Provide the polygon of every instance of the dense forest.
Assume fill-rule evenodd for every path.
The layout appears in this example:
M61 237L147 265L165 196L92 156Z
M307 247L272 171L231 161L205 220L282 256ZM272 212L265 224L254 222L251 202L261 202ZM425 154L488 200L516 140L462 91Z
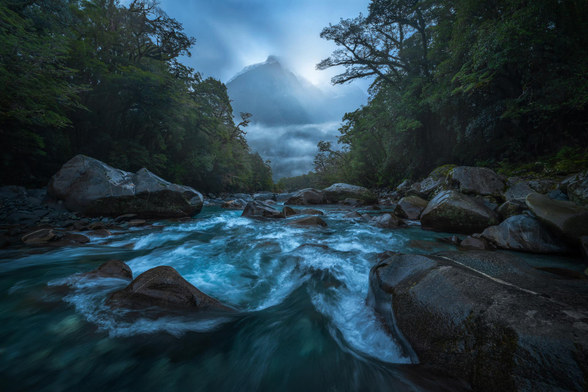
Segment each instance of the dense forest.
M424 177L435 167L446 164L487 166L509 173L562 174L588 169L588 2L581 0L371 0L368 14L341 21L324 29L321 36L339 46L331 56L318 64L317 69L345 66L345 72L333 78L333 83L345 83L361 78L375 78L370 90L369 104L345 116L338 147L322 142L315 162L315 172L301 177L284 179L279 183L284 189L309 186L322 187L340 181L374 187L394 185L403 179Z
M250 151L245 138L245 128L249 121L249 114L241 114L242 121L236 124L225 85L211 78L205 79L197 72L179 62L180 56L189 56L196 39L186 35L181 24L164 13L153 0L136 0L125 6L114 0L0 0L0 110L1 160L0 183L43 187L61 165L77 154L86 154L121 169L133 171L145 167L169 181L189 185L203 191L247 191L270 189L273 185L269 163Z

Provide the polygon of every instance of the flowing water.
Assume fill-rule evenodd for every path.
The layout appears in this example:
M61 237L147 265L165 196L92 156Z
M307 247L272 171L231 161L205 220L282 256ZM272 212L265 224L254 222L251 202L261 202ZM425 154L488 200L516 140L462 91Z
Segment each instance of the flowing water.
M460 383L439 371L415 363L401 339L386 329L366 303L369 270L377 261L377 253L385 251L425 253L455 248L434 240L448 235L423 231L417 226L399 230L385 230L343 218L345 211L324 207L329 229L311 229L288 226L284 220L260 221L240 217L241 212L207 207L193 220L181 222L157 222L154 227L133 229L106 239L93 238L89 246L53 249L25 248L0 252L0 384L2 390L95 391L315 391L463 391ZM116 258L127 262L135 276L160 264L171 266L200 290L237 309L238 313L229 315L171 314L156 319L140 314L111 309L103 304L109 292L125 287L129 282L117 279L84 279L75 274L92 270L105 261ZM538 265L545 261L539 257L531 257Z

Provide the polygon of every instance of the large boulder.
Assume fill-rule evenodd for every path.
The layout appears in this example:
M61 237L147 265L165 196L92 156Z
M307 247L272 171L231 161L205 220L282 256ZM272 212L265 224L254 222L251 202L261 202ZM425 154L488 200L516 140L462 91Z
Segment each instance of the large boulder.
M327 200L324 192L311 188L307 188L298 191L288 198L288 200L284 203L287 205L311 205L326 204Z
M557 188L558 182L555 180L547 178L527 180L519 177L512 177L507 180L507 188L504 193L504 198L507 200L515 200L524 201L529 194L534 193L547 194Z
M178 309L234 311L219 301L203 293L182 277L174 268L167 266L159 266L142 273L125 288L111 294L107 300L107 304L113 307L132 309L143 309L153 307L157 307L165 309Z
M250 201L246 206L241 216L253 218L253 217L262 218L284 218L284 215L278 210L272 207L266 203L261 201Z
M492 170L484 167L471 167L461 166L453 169L448 175L447 180L452 187L462 193L470 195L501 197L504 191L505 185L501 178Z
M394 255L371 269L368 302L382 317L392 331L399 331L398 342L405 342L404 351L415 355L422 364L436 366L471 383L474 390L482 392L541 391L584 391L588 381L588 283L584 280L567 280L535 269L516 257L496 252L444 252L433 255Z
M431 201L421 215L421 224L423 228L439 231L451 232L469 234L483 231L488 227L499 224L499 218L496 213L477 200L453 190L448 190L440 193Z
M445 188L447 176L457 166L449 164L439 167L433 170L428 177L421 181L413 184L408 192L408 195L414 195L428 200L434 197Z
M481 236L494 244L499 248L509 250L539 253L569 253L569 248L550 233L538 220L526 215L517 215L509 218L497 226L493 226L486 229Z
M141 169L135 174L116 169L98 160L82 155L77 155L66 163L62 167L50 180L47 193L55 199L63 200L70 211L79 211L91 216L117 216L128 213L134 213L143 218L171 218L190 217L197 214L202 210L203 198L201 194L190 187L173 184L164 180L145 169Z
M346 199L357 199L362 200L366 204L376 204L378 201L377 197L367 188L358 186L341 183L337 183L332 185L324 190L328 203L336 203L344 201Z
M553 200L546 196L535 193L527 195L526 203L529 208L545 226L553 232L557 236L570 243L579 243L581 237L588 236L588 208L580 206L572 202L559 200Z
M394 211L394 213L400 217L405 218L412 220L418 220L421 214L426 208L429 202L417 196L408 196L402 198L397 205Z

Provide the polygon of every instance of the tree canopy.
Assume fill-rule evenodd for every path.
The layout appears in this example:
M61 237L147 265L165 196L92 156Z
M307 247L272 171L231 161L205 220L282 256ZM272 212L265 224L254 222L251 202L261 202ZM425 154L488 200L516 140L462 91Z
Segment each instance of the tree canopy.
M242 113L240 122L235 124L231 103L224 84L211 78L204 79L199 73L180 62L180 56L188 56L196 40L186 35L181 24L161 10L154 0L134 0L127 7L114 0L0 0L0 109L0 131L3 140L1 182L43 186L62 164L78 153L89 155L122 169L134 171L145 167L168 180L189 185L204 191L249 191L272 188L271 169L257 154L252 154L245 139L245 130L250 114Z
M581 0L560 1L552 0L371 0L368 15L343 20L324 29L321 36L339 46L331 56L317 64L317 70L343 66L346 70L332 79L333 83L346 83L360 78L373 77L369 104L345 116L338 147L319 145L316 169L319 184L339 180L371 186L391 185L402 179L424 176L437 166L450 163L465 165L484 165L498 167L531 162L554 156L575 160L578 164L560 165L559 172L585 170L588 160L588 3Z

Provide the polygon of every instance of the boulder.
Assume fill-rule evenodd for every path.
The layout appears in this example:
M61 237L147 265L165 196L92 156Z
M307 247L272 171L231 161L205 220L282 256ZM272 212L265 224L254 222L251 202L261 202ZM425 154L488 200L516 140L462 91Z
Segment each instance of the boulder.
M526 210L529 209L523 201L515 200L509 200L504 203L498 207L496 211L502 220L505 220L513 216L520 215Z
M488 227L499 223L499 218L497 214L482 203L470 197L453 190L448 190L440 193L431 201L421 215L421 223L423 228L441 231L467 234L481 232Z
M480 235L501 249L538 253L569 253L569 249L549 232L538 220L526 215L520 215L511 217L504 221L499 225L488 228Z
M287 205L311 205L326 204L327 202L326 197L323 191L318 190L310 188L306 188L298 191L293 194L285 203Z
M21 239L24 243L28 245L45 244L56 239L57 239L57 234L53 230L49 229L41 229L25 235Z
M453 188L464 194L485 196L502 197L503 191L504 193L505 184L502 180L493 170L482 167L471 167L461 166L453 169L448 175L447 180L452 188Z
M550 199L549 197L535 193L527 195L526 203L529 208L537 217L552 233L570 243L576 244L580 242L580 238L584 236L588 236L588 208L580 206L572 202Z
M298 214L298 211L297 211L292 208L288 206L284 206L283 210L282 211L283 216L287 218L288 217L293 216Z
M475 391L485 392L544 391L581 391L587 386L588 354L588 282L581 280L568 280L536 270L514 256L496 252L443 252L433 255L394 255L371 269L368 304L374 307L392 331L397 331L405 352L424 365L434 365L469 382Z
M48 188L48 194L57 200L63 200L70 211L78 211L90 216L118 216L129 213L136 214L142 218L168 218L191 217L197 214L202 210L203 198L201 194L190 187L173 184L164 180L145 169L140 170L134 174L113 168L98 160L82 155L77 155L66 163L62 167L50 180Z
M570 200L576 203L584 206L588 206L588 171L578 174L569 179L567 183L567 194Z
M142 273L125 288L111 294L107 300L107 304L116 308L139 309L157 307L165 309L208 310L233 311L234 310L224 305L219 301L203 293L182 277L174 268L167 266L159 266Z
M312 216L310 217L302 218L292 221L287 224L292 225L301 226L314 227L320 227L324 228L328 227L327 223L321 218L316 216Z
M414 183L412 180L407 180L404 180L396 189L397 194L402 195L404 195L408 193Z
M534 193L546 194L555 189L558 185L557 181L550 179L538 179L528 180L518 177L510 177L507 182L508 187L504 193L504 198L507 200L517 200L524 201L529 194Z
M248 202L241 216L243 217L256 218L284 218L284 216L281 212L264 202L260 201L252 201Z
M246 200L241 199L237 199L235 200L227 201L222 204L221 208L229 209L240 210L244 209L247 204Z
M408 196L402 198L394 210L395 214L400 217L405 218L412 220L418 220L421 214L426 208L429 202L417 196Z
M119 260L114 259L106 262L102 264L96 269L87 273L83 274L83 276L93 278L115 278L122 279L130 281L132 280L132 272L129 266L125 263Z
M403 224L402 220L393 214L387 213L378 216L372 219L370 223L375 226L381 228L390 229L397 228Z
M328 202L333 204L341 202L349 198L354 199L358 199L362 200L367 204L376 204L378 201L376 196L369 190L367 188L358 186L341 183L337 183L332 185L324 190L325 195Z
M488 250L489 248L488 244L486 240L482 238L475 238L471 236L467 236L459 245L463 248L469 250Z

